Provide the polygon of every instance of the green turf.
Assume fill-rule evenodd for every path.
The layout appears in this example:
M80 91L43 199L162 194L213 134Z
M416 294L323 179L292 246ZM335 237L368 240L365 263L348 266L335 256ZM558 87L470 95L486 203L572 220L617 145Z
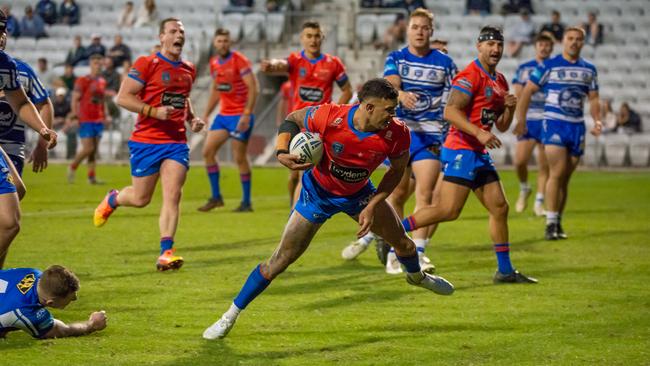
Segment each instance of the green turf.
M282 169L256 169L253 176L255 214L230 214L239 201L238 173L229 167L222 170L226 208L208 214L195 211L208 195L208 184L202 168L192 168L185 188L176 247L187 263L178 273L156 273L154 264L157 254L159 197L146 209L120 208L104 229L94 229L90 215L108 187L121 187L129 182L128 168L115 166L99 168L99 176L110 183L105 186L89 186L81 179L75 186L64 183L64 166L51 166L45 174L26 173L28 196L23 200L23 229L9 252L7 267L44 267L58 262L76 271L82 284L78 300L63 311L53 310L56 317L67 322L86 318L93 310L106 309L110 326L102 332L81 338L38 341L16 331L0 342L0 365L388 365L629 365L650 363L650 173L578 172L571 186L571 199L563 223L571 240L555 242L542 241L544 221L529 214L510 214L513 262L517 268L540 279L540 285L492 285L491 277L496 266L487 231L487 215L472 197L459 221L441 226L428 252L441 274L456 284L457 292L446 298L407 285L403 277L386 275L370 251L351 263L340 260L340 251L357 230L355 224L345 216L336 216L319 232L307 253L283 274L244 312L226 340L207 342L200 334L225 311L252 268L273 251L287 217L286 171ZM511 171L502 173L511 202L515 200L518 186Z

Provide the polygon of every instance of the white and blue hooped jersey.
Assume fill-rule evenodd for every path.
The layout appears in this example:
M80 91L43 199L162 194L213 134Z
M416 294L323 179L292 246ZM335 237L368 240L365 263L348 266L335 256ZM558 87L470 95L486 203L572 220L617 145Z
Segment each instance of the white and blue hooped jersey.
M584 101L590 91L598 91L597 72L595 66L581 58L574 63L567 61L561 54L547 60L530 75L530 80L541 88L545 93L546 97L544 109L544 119L550 121L556 121L572 123L584 123Z
M545 101L546 97L544 91L540 90L532 95L527 114L527 121L542 121L543 119ZM529 79L532 72L538 67L543 66L543 62L538 62L534 59L527 62L520 64L516 71L515 76L512 81L512 84L518 84L524 87Z
M39 303L37 289L38 282L41 276L41 271L31 268L15 268L17 269L0 270L0 334L8 330L20 329L39 339L52 329L54 323L54 319L50 313L44 306Z
M25 125L18 117L9 104L4 98L0 98L0 144L8 155L24 159L25 155ZM23 61L18 59L14 59L17 69L17 73L19 81L29 99L33 104L37 104L47 100L49 94L31 67Z
M384 76L396 75L401 78L401 90L414 93L419 97L415 109L407 109L399 105L396 112L397 117L405 122L412 132L429 133L445 133L447 125L443 118L444 107L451 87L452 80L457 72L457 67L449 56L433 48L426 57L418 57L409 52L408 46L399 50L391 52L385 61Z

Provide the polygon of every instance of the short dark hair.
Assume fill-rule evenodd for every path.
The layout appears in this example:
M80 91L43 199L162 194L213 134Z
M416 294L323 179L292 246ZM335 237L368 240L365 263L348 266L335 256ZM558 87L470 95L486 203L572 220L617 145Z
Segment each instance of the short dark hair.
M383 78L374 78L364 83L361 89L358 94L358 98L359 102L363 102L368 98L376 97L376 98L393 100L398 98L398 92L396 88L387 80Z
M503 31L501 27L493 25L487 25L482 27L479 33L481 34L484 33L499 33L503 34Z
M319 22L312 20L307 20L309 21L305 21L302 25L301 30L303 30L307 28L317 29L321 30L321 27Z
M163 34L164 32L166 23L174 21L179 22L181 22L182 21L178 18L174 17L170 17L162 20L159 24L159 34Z
M553 15L560 16L560 12L557 10L552 10L551 14Z
M89 57L89 61L98 60L103 60L104 56L99 53L94 53Z
M50 295L57 297L65 297L74 292L78 291L80 286L79 284L79 280L73 272L63 266L57 265L52 265L43 272L40 278L40 286Z
M542 42L548 42L553 43L556 41L554 37L551 33L547 32L542 32L538 34L535 39L535 43Z
M228 30L224 28L217 28L214 35L215 37L218 36L229 36L230 34L229 30Z

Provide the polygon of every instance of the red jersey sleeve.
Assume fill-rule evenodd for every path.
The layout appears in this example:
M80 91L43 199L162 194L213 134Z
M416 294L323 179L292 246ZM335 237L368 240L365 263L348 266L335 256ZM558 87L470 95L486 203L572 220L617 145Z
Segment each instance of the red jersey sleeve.
M478 91L479 85L479 79L478 74L469 68L467 68L457 74L452 83L452 88L464 93L471 97L475 95Z
M348 77L346 73L345 67L341 60L337 57L333 57L335 64L335 80L338 86L341 87L348 81Z
M127 76L143 84L146 84L146 80L148 80L149 76L149 67L150 63L148 57L142 57L138 58L134 63Z
M293 70L295 70L300 59L300 58L299 54L295 53L291 53L287 58L288 68L288 73L291 74Z
M304 125L307 131L315 133L323 134L329 121L328 119L330 115L332 109L332 105L328 104L323 105L308 107L304 122Z
M248 74L252 72L251 64L249 60L242 56L239 56L236 61L236 66L239 71L240 76L243 77Z
M389 159L394 159L399 157L406 152L408 152L410 147L410 132L407 126L402 122L398 120L394 119L393 122L396 128L394 129L393 136L393 144L388 156Z
M76 79L74 83L74 91L78 92L79 93L83 93L85 90L87 85L86 80L88 80L84 77L80 77Z

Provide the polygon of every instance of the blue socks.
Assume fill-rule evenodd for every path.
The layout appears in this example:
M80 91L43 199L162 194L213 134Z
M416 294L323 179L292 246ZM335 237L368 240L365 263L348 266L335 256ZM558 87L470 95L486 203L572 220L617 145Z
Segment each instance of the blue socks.
M419 262L419 257L416 250L416 252L414 255L407 257L402 257L398 255L396 255L396 256L399 261L405 268L407 273L417 273L421 272L421 270Z
M172 249L174 242L172 237L162 237L160 240L160 246L161 250L160 252L161 256L166 250Z
M511 263L509 255L509 242L504 244L494 244L494 248L497 259L498 269L499 272L506 275L512 273L514 270Z
M402 220L402 224L406 232L410 232L416 229L416 224L415 220L413 216L408 216Z
M118 191L116 190L112 190L109 194L108 198L108 202L109 206L113 209L116 209L118 206L117 199Z
M221 197L219 181L220 173L220 169L218 163L213 164L215 165L206 166L206 168L211 187L212 197L214 199L220 199Z
M249 205L250 205L251 201L251 174L250 172L246 174L240 174L240 178L241 182L243 195L242 200L242 204Z
M260 270L260 265L258 265L251 273L237 296L233 302L239 309L243 310L251 302L261 293L262 293L271 282L272 281L265 279Z

